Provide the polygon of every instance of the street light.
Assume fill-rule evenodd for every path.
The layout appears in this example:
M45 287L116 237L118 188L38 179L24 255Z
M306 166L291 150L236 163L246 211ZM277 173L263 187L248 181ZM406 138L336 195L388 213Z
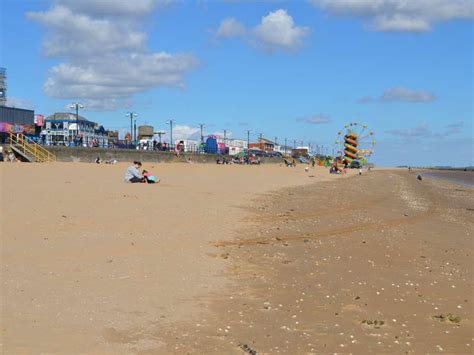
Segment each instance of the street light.
M134 136L133 126L133 122L135 119L135 127L136 125L136 118L138 115L134 112L127 112L126 115L126 117L130 118L130 129L131 127L130 134L130 139L132 143L132 140L135 140L133 136Z
M173 124L177 122L176 121L171 119L166 122L166 123L170 125L170 148L174 146L173 141Z
M251 131L249 130L247 130L247 163L249 163L250 153L250 135Z
M201 142L202 143L204 142L203 137L203 129L205 126L205 124L203 123L199 123L200 128Z
M159 138L159 142L161 145L162 141L162 135L164 135L167 133L164 131L159 131L154 133L157 134Z
M134 142L137 142L137 129L136 120L137 120L135 116L134 119Z
M72 103L70 106L71 109L75 109L76 113L76 117L77 131L78 136L79 134L79 109L84 109L84 106L82 104L78 103Z

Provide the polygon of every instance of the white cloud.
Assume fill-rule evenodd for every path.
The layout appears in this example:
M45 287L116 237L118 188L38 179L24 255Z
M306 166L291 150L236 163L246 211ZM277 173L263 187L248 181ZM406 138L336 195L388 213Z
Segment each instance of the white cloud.
M88 99L111 98L122 98L129 97L136 93L143 92L157 85L178 85L182 83L182 75L196 65L196 61L193 57L185 55L172 55L165 53L154 53L150 54L137 54L133 55L119 54L96 59L92 65L62 63L51 68L44 87L45 92L52 97L65 99L70 98L84 98Z
M386 102L395 101L418 102L429 102L435 99L434 95L426 91L422 91L414 90L407 88L399 87L395 87L397 88L392 88L388 90L383 93L379 100Z
M173 128L173 140L184 140L188 139L193 140L200 140L200 128L186 125L174 125ZM167 129L167 135L169 135L169 129ZM168 139L169 141L169 136Z
M436 99L434 95L427 91L419 90L415 90L407 88L401 87L395 87L387 90L383 92L380 96L376 98L369 96L364 97L358 100L360 103L383 102L410 102L414 103L429 102L433 101Z
M225 18L221 23L216 33L216 37L219 38L227 38L243 36L245 35L247 31L244 25L243 25L234 18Z
M430 130L426 122L419 123L418 125L412 128L400 129L394 129L386 131L388 134L408 139L411 138L430 138L438 140L442 140L452 136L456 136L463 132L464 123L463 121L459 121L446 125L443 131L434 131Z
M427 138L431 137L433 133L431 131L428 127L426 123L421 123L419 124L413 128L401 129L396 129L388 130L385 132L391 135L397 136L405 138Z
M285 9L279 9L261 18L261 22L253 28L248 29L234 18L227 18L222 21L216 32L216 38L222 38L241 37L246 39L247 42L252 44L256 47L268 52L283 51L291 51L299 49L304 44L304 38L308 35L310 31L309 27L296 26L292 17Z
M321 114L313 116L298 119L298 121L302 121L306 123L318 125L316 124L326 124L330 122L330 120L329 116Z
M255 35L258 42L262 47L271 51L280 49L287 50L295 49L301 46L304 38L309 32L309 28L296 26L292 17L288 14L286 10L280 9L274 12L270 12L267 16L262 17L261 23L254 29Z
M124 106L133 95L161 85L173 86L180 88L184 87L184 76L196 67L198 60L188 54L172 54L164 52L151 53L145 46L147 35L140 30L140 19L156 7L170 1L142 0L132 2L107 0L101 1L87 0L83 1L59 0L48 12L27 12L27 18L38 22L46 28L47 34L43 44L43 50L47 56L61 59L62 62L50 68L44 87L45 93L51 97L65 99L80 99L90 103L89 109L100 110L113 110Z
M444 22L461 19L472 19L474 16L474 6L472 0L336 0L310 0L313 5L321 8L333 14L359 17L364 19L369 28L377 31L408 32L425 32L430 30L434 24Z
M142 16L147 14L157 7L165 7L176 2L176 0L118 0L57 0L53 2L57 5L63 5L76 12L78 12L98 16L109 15L130 17L131 16Z
M63 6L57 6L46 12L28 12L26 16L29 19L34 20L46 27L49 31L49 36L47 36L43 44L43 49L46 55L50 57L64 57L70 59L86 58L116 51L141 51L143 47L146 36L144 33L133 30L130 26L111 19L96 19L84 14L77 14Z

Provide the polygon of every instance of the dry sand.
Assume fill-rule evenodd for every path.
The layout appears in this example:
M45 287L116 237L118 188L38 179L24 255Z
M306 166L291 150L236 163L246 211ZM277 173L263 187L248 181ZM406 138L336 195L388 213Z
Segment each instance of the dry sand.
M286 186L304 184L316 179L320 180L334 178L322 170L312 171L313 179L300 168L289 169L278 165L254 166L228 166L185 164L144 164L146 168L163 179L159 185L129 184L123 182L124 171L129 164L103 165L74 163L36 164L0 164L1 192L1 221L2 343L5 353L68 353L129 351L131 347L148 348L158 344L153 337L140 344L117 344L110 340L111 329L145 328L149 326L186 318L203 309L203 304L196 301L198 295L204 295L225 285L227 281L222 275L225 262L209 256L214 250L210 242L216 240L226 240L240 235L239 229L245 222L248 207L257 195Z
M474 190L429 179L420 182L405 171L383 171L347 178L329 175L326 170L317 168L306 174L301 166L294 169L271 165L256 167L175 164L147 166L164 180L159 186L123 184L124 165L112 166L84 164L4 164L0 165L2 182L2 344L4 353L135 353L146 354L185 353L319 353L472 353L473 339L472 273Z

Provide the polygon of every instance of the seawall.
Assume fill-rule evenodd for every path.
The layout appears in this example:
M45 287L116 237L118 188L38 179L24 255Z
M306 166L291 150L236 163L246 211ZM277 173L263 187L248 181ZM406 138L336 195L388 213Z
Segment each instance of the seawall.
M174 153L170 152L152 151L128 149L89 148L81 147L50 146L45 148L55 155L58 161L69 162L94 162L98 156L102 161L115 159L120 162L137 160L145 162L157 162L170 163L181 162L185 163L189 159L196 163L210 163L215 164L217 159L222 158L222 155L210 154L185 153L178 156ZM284 161L279 158L261 158L262 163L280 163Z

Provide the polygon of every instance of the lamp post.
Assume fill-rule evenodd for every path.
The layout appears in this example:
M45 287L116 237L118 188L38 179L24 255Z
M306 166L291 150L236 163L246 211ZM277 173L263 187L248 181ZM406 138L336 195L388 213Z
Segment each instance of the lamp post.
M159 138L159 142L161 145L162 141L162 135L166 134L166 132L164 131L159 131L154 133L157 134Z
M261 150L265 150L262 148L263 144L263 133L259 133L259 146Z
M171 119L166 122L166 123L170 125L170 151L172 146L173 147L174 146L173 141L173 124L177 122L176 121L172 119Z
M134 139L133 137L135 144L137 141L137 131L136 120L137 120L135 116L134 119Z
M84 107L82 104L78 103L72 103L70 106L71 109L75 109L76 113L76 117L77 133L77 137L79 140L79 132L80 128L79 121L79 109L84 109Z
M247 163L249 163L250 153L250 145L249 147L250 141L250 132L252 131L248 130L247 131Z
M133 122L135 118L135 125L136 123L136 118L138 115L134 112L127 112L126 115L126 117L130 118L130 142L131 144L134 139Z
M284 149L284 153L286 157L287 151L287 138L285 138L284 141L285 142Z
M205 142L203 140L204 137L203 136L203 129L205 126L205 124L204 123L200 123L200 125L199 123L200 129L201 143Z

